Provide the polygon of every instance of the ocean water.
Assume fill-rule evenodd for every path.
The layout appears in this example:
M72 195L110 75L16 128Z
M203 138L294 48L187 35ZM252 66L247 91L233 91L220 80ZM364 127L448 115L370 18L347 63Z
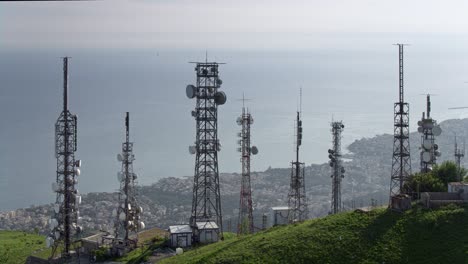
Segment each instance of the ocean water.
M194 66L188 61L205 61L205 50L169 50L128 49L114 50L92 49L61 50L33 49L29 50L3 49L0 53L0 146L0 210L9 210L34 204L50 203L55 199L50 185L55 180L56 162L54 155L54 124L62 108L62 56L71 56L69 67L69 103L71 112L78 115L78 150L75 157L84 161L78 187L82 193L104 191L109 192L118 189L116 174L120 167L116 157L124 137L124 113L130 111L131 136L136 157L134 169L139 175L139 184L151 184L163 177L193 176L194 157L187 152L195 137L195 122L190 113L196 102L185 97L185 86L195 82ZM220 77L229 101L219 108L219 136L222 146L219 156L220 172L237 172L241 170L240 158L236 148L238 126L235 121L241 111L243 94L250 99L246 104L253 116L252 143L259 147L259 154L252 159L252 170L261 171L269 167L288 167L293 157L294 125L295 113L299 106L299 88L302 87L302 104L304 135L300 158L308 164L327 162L327 150L331 143L330 124L331 120L343 120L345 127L343 138L344 147L358 138L393 132L393 105L398 99L398 49L389 45L377 47L346 46L295 51L281 50L216 50L208 52L208 60L228 63L220 66ZM419 94L433 93L432 106L433 117L440 121L450 118L460 118L468 116L467 110L447 110L448 107L468 105L466 101L468 54L465 50L444 50L408 47L405 54L405 76L406 98L409 102L413 131L425 105L425 97Z

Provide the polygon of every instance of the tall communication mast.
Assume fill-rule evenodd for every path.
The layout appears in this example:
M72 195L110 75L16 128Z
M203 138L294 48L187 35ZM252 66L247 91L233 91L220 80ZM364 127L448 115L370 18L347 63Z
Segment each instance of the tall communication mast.
M421 133L421 142L420 165L420 172L423 173L430 172L434 164L436 164L436 160L441 154L438 150L438 146L435 142L435 137L440 136L442 131L436 120L435 120L430 116L431 108L430 94L427 94L426 97L427 104L427 108L426 113L422 112L422 119L418 123L418 132Z
M196 65L195 70L197 77L197 81L196 86L190 84L186 88L186 94L188 98L196 98L196 104L195 109L192 114L196 121L196 136L195 145L189 147L190 154L196 154L193 190L192 211L191 211L190 224L194 231L194 241L199 242L199 236L197 223L204 223L205 225L215 223L219 229L219 237L222 237L222 218L218 163L218 152L221 146L218 139L218 106L224 104L227 100L225 92L219 91L222 82L218 75L218 68L220 63L207 62L194 62Z
M78 206L81 202L81 197L76 187L77 181L77 177L80 173L81 160L75 160L75 153L77 149L77 117L68 110L68 56L63 59L63 109L55 125L55 156L57 160L57 169L56 182L52 184L52 188L56 195L56 201L53 215L49 222L51 228L51 232L46 239L46 244L48 247L52 246L52 250L51 259L55 257L57 250L61 251L60 257L66 260L71 258L75 252L71 249L75 246L74 242L82 231L82 227L78 225Z
M332 195L331 214L335 214L342 211L341 192L341 182L344 177L345 169L344 169L341 157L342 157L341 150L341 134L344 128L344 124L340 121L336 121L331 124L332 128L333 144L333 148L328 150L330 160L329 164L332 169Z
M465 153L465 144L463 144L463 149L458 148L456 134L455 136L455 147L454 154L457 166L458 173L457 174L457 179L459 182L463 181L461 173L461 159L464 157Z
M130 142L130 121L129 112L126 112L125 123L125 141L122 145L122 152L117 155L118 162L121 162L121 171L117 172L117 177L120 184L119 195L119 203L118 208L113 210L113 216L116 218L114 222L115 234L115 238L113 242L113 250L115 255L122 255L126 252L136 247L138 238L137 235L140 230L145 228L145 224L141 220L142 209L137 202L137 193L136 186L137 174L133 172L133 162L135 159L133 152L133 142Z
M296 161L291 161L291 175L290 190L288 194L288 204L289 210L288 221L291 223L308 219L308 211L306 198L305 185L305 176L304 163L299 161L299 150L302 143L302 129L301 110L297 111L296 126L296 150L295 148L296 156ZM302 99L302 89L301 91L301 101Z
M404 101L404 73L403 62L404 46L407 44L396 44L399 48L399 101L394 104L394 138L393 151L392 166L390 192L390 199L401 194L408 194L410 192L405 184L411 172L410 144L409 137L409 104Z
M251 147L250 140L251 140L250 127L253 123L253 119L249 111L243 106L241 116L237 120L237 124L242 127L241 132L237 134L240 138L238 142L240 146L237 150L241 153L242 171L239 212L238 221L238 234L250 234L254 233L253 211L252 204L252 196L250 172L250 160L251 154L255 155L258 154L258 149L255 145Z

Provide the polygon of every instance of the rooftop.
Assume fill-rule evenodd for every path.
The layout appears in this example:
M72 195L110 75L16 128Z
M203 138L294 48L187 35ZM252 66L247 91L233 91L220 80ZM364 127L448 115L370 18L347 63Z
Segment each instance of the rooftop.
M190 226L188 225L175 225L173 226L169 226L169 229L171 234L184 233L192 233L192 230Z

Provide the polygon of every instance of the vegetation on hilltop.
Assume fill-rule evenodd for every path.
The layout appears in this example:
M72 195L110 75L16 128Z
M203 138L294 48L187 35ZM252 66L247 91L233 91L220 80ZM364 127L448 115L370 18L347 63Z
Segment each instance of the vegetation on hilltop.
M445 161L439 165L437 163L430 172L426 173L416 173L410 176L408 184L411 190L415 192L447 192L447 187L449 182L456 182L458 178L458 174L463 179L467 173L466 169L462 167L459 170L457 166L453 161Z
M14 264L19 263L23 264L30 255L36 252L44 250L46 248L45 241L45 237L40 235L18 231L8 231L0 230L0 263L8 263Z
M292 225L275 227L256 234L234 238L188 251L181 255L163 260L161 263L336 263L422 263L426 264L435 263L468 263L468 208L451 205L435 210L428 210L417 206L402 214L383 209L376 209L369 213L347 212Z

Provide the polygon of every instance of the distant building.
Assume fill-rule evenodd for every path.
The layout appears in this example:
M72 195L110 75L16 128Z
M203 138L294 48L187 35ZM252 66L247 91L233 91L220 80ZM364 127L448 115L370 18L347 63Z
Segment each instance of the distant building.
M460 192L425 192L421 194L421 201L425 207L430 208L435 208L449 204L461 204L468 203L468 193Z
M176 225L172 226L169 226L170 238L170 246L175 248L179 247L183 248L190 247L192 243L192 230L190 226L188 225Z
M272 224L273 226L280 225L284 225L288 224L289 211L289 207L287 206L281 206L277 207L272 207L271 210L271 214Z
M456 193L460 192L467 193L468 195L468 183L458 182L452 182L448 183L448 192L451 193Z
M197 222L196 225L197 225L199 241L201 243L210 243L217 242L219 239L219 229L218 225L214 222Z

